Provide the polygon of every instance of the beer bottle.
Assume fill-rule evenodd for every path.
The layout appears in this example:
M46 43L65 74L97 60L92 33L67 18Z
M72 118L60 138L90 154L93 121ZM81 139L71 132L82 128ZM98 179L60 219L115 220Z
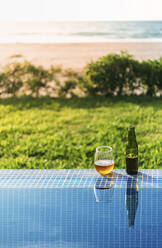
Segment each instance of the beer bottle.
M128 141L126 147L126 172L131 175L139 173L138 172L138 146L136 141L135 128L133 127L128 127Z

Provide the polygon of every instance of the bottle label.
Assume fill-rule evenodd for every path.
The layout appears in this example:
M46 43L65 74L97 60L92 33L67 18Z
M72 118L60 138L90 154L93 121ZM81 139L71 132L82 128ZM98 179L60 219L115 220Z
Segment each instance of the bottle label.
M132 153L128 154L127 153L126 157L132 159L138 158L138 155L136 154L130 154Z

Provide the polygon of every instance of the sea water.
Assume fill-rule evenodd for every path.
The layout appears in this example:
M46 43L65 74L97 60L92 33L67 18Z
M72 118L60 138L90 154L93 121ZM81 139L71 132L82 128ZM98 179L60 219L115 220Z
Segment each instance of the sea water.
M26 43L49 43L64 42L62 43L71 42L162 42L162 21L102 21L90 21L92 22L81 21L76 22L68 21L66 22L0 22L0 43L15 43L19 42Z

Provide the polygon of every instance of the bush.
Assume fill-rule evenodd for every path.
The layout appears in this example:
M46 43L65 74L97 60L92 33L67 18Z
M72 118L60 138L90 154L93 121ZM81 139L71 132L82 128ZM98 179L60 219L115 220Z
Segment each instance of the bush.
M31 94L37 97L39 97L41 88L46 90L48 86L47 85L47 84L51 78L51 74L47 71L49 70L44 69L43 66L36 66L27 61L25 63L25 68L26 78L25 83L26 89L30 91Z
M58 94L58 96L63 97L70 97L74 96L82 92L77 92L81 90L80 83L82 79L81 75L77 72L71 69L68 69L64 71L62 75L63 80L62 84L59 85Z
M132 55L129 54L125 52L120 53L122 54L110 54L106 56L100 58L98 61L90 63L87 66L84 70L84 76L88 84L85 84L88 93L91 94L115 95L119 95L123 94L126 90L129 91L133 91L137 86L137 80L136 73L138 69L139 63L139 62L134 59L133 59Z
M157 87L159 91L160 95L162 92L162 58L160 58L159 61L159 65L158 76Z
M162 70L162 60L147 60L149 61L144 61L140 63L139 71L140 75L140 78L144 88L146 88L146 94L150 96L155 96L158 91L160 88L162 84L162 78L161 74Z
M17 62L13 62L6 65L3 69L3 71L0 78L1 84L1 92L2 94L6 94L12 96L16 96L23 85L24 73L24 65L21 63Z

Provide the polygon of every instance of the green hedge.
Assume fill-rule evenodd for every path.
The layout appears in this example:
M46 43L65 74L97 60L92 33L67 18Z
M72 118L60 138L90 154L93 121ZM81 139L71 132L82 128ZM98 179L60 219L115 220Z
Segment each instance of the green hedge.
M42 95L53 96L70 97L74 95L80 96L85 95L106 95L104 96L113 95L111 96L118 95L144 94L152 96L161 95L162 91L162 58L155 60L139 61L133 58L134 57L126 52L121 52L121 54L110 54L100 58L96 61L90 63L79 73L71 69L63 70L59 67L52 66L46 70L43 66L37 66L28 61L19 62L15 61L6 65L1 69L0 76L0 93L2 97L29 95L37 97Z
M162 57L158 60L149 60L140 62L134 59L133 56L125 52L120 53L122 54L110 54L101 58L95 62L89 63L85 68L83 72L85 80L84 86L88 94L112 95L133 94L144 94L152 96L154 95L161 94L162 86Z

